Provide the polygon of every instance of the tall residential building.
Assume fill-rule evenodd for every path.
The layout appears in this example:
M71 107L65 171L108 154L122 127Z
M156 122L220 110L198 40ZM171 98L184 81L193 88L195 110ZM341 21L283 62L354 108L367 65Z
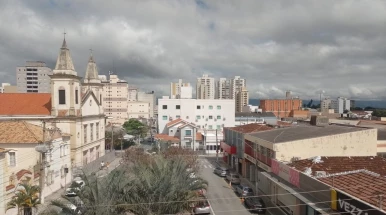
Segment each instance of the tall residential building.
M328 112L329 109L331 109L331 99L327 98L325 98L321 101L321 105L320 107L322 112Z
M290 95L287 94L285 99L264 99L260 100L260 108L261 108L263 112L271 112L275 114L277 118L289 117L291 112L297 110L302 110L302 100L298 97L293 97L289 94Z
M341 114L345 112L346 110L350 111L350 100L346 98L342 97L339 97L335 100L331 100L331 109L334 109L334 112L337 113Z
M190 83L183 83L181 78L179 81L175 83L172 82L170 85L170 98L175 98L179 99L180 98L187 99L191 99L192 97L192 88Z
M216 82L215 91L215 99L231 99L230 93L231 89L230 80L228 80L225 78L220 78L219 81Z
M154 110L156 103L156 99L154 91L150 91L152 92L138 92L137 95L137 100L140 102L144 102L149 103L149 112L148 110L149 116L146 118L150 118L154 117Z
M214 99L215 97L215 83L214 78L210 77L206 74L199 78L197 78L196 91L196 98L199 99Z
M248 105L249 103L249 93L248 91L244 86L241 90L236 93L236 97L235 102L236 107L235 108L236 112L243 112L243 107Z
M37 61L27 61L25 66L21 66L16 68L17 78L17 89L19 93L51 93L51 80L49 76L53 74L52 70L46 66L45 62Z
M117 75L110 75L109 80L102 81L103 87L102 105L105 111L105 115L110 118L106 121L122 124L128 120L128 83L124 80L119 79Z
M235 99L237 94L237 92L241 91L244 88L246 88L246 79L240 78L240 76L236 76L230 80L230 97L231 99Z
M137 101L137 98L138 88L134 86L128 86L128 101Z

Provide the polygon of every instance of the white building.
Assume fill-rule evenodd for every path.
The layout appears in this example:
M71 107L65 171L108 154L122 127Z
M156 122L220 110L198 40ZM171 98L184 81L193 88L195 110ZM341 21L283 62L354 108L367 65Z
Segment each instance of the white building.
M129 84L128 91L128 101L137 101L137 98L138 88L134 86L130 86Z
M0 89L0 93L4 93L4 88L7 86L11 86L11 84L9 83L2 83Z
M235 104L236 106L235 108L236 112L241 112L243 111L243 107L248 105L249 103L249 93L248 91L244 86L241 90L236 92Z
M192 97L192 88L191 84L187 82L185 83L182 82L182 79L179 79L179 81L170 84L170 98L177 99L183 98L186 99L191 99Z
M337 113L341 114L345 112L346 110L350 111L350 104L351 104L349 99L341 97L339 97L335 100L331 100L331 109L334 109L334 112Z
M149 108L148 115L147 119L154 117L154 111L156 103L156 99L154 91L150 91L152 92L137 92L137 101L141 102L145 102L149 104Z
M238 92L242 91L243 88L246 88L246 79L244 79L239 76L236 76L230 80L230 99L236 99L237 95Z
M129 119L133 118L136 119L149 119L150 117L150 106L149 102L135 101L129 101L128 103L127 114Z
M220 150L220 143L223 139L223 134L222 130L217 130L217 133L216 130L209 130L205 129L202 131L201 132L203 136L203 143L207 154L216 154L216 150Z
M331 109L331 99L327 98L324 98L321 102L321 112L328 112L329 109Z
M167 97L158 100L158 125L159 133L164 133L167 123L174 120L179 118L191 123L193 123L200 129L218 129L220 130L224 127L231 127L235 126L235 100L226 100L204 99L170 99Z
M11 120L13 121L0 121L0 148L5 149L5 164L2 168L0 195L6 199L0 200L0 214L7 214L5 215L17 214L16 209L12 209L5 212L5 205L14 195L20 183L29 183L33 185L39 185L42 189L43 197L46 197L56 191L60 190L67 183L71 181L71 160L70 151L69 134L62 133L56 129L46 129L45 137L43 141L43 128L23 121ZM39 179L42 174L40 166L40 153L36 151L35 147L41 145L45 142L48 149L45 158L46 162L44 176L45 182L42 186Z
M216 92L215 99L231 99L230 93L231 91L231 87L230 80L228 80L225 78L220 78L219 81L216 82L215 90Z
M206 74L205 73L202 77L198 78L197 77L196 92L196 98L199 99L215 99L215 83L214 78L210 77Z

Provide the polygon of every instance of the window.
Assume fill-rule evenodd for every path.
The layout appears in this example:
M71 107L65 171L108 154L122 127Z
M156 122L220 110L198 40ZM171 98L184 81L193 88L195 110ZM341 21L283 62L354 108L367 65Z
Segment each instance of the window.
M212 110L213 108L213 106L211 105L209 105L209 109Z
M197 109L201 109L201 106L199 105L197 105Z
M180 105L176 105L176 109L180 109Z
M9 152L9 166L14 167L16 166L16 156L15 152Z
M192 130L185 130L185 136L192 136Z
M221 125L217 125L217 130L221 130Z
M75 90L75 103L78 104L78 90Z
M87 143L87 125L84 125L84 143Z
M162 118L163 120L167 120L167 116L163 116Z
M65 94L65 90L59 90L59 104L66 104Z
M176 115L176 118L180 118L180 115Z
M186 116L186 119L189 119L189 116Z
M212 117L210 114L209 119L213 119L213 115Z
M162 109L167 109L167 105L162 105Z
M209 129L213 129L213 126L211 125L209 125Z
M217 109L220 110L221 110L221 106L219 105L217 105Z
M96 129L95 127L96 131L96 139L99 140L99 123L96 123Z
M202 116L198 115L197 114L196 119L201 119L201 117Z
M94 137L93 132L93 123L91 123L90 126L90 141L93 141L93 135Z
M171 129L170 132L173 133L173 129Z
M221 116L219 115L218 114L217 119L221 119Z

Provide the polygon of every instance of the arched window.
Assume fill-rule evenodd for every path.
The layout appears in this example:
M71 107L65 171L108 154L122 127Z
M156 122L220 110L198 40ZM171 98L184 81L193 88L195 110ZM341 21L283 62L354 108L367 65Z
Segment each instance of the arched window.
M59 87L58 93L59 99L59 104L66 104L66 99L65 88L63 87Z

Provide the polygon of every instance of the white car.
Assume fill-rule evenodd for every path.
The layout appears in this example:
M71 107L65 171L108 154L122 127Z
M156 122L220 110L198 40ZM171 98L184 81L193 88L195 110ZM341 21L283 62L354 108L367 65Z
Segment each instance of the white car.
M73 197L77 196L76 192L77 192L76 188L67 188L66 191L65 196L69 197Z

